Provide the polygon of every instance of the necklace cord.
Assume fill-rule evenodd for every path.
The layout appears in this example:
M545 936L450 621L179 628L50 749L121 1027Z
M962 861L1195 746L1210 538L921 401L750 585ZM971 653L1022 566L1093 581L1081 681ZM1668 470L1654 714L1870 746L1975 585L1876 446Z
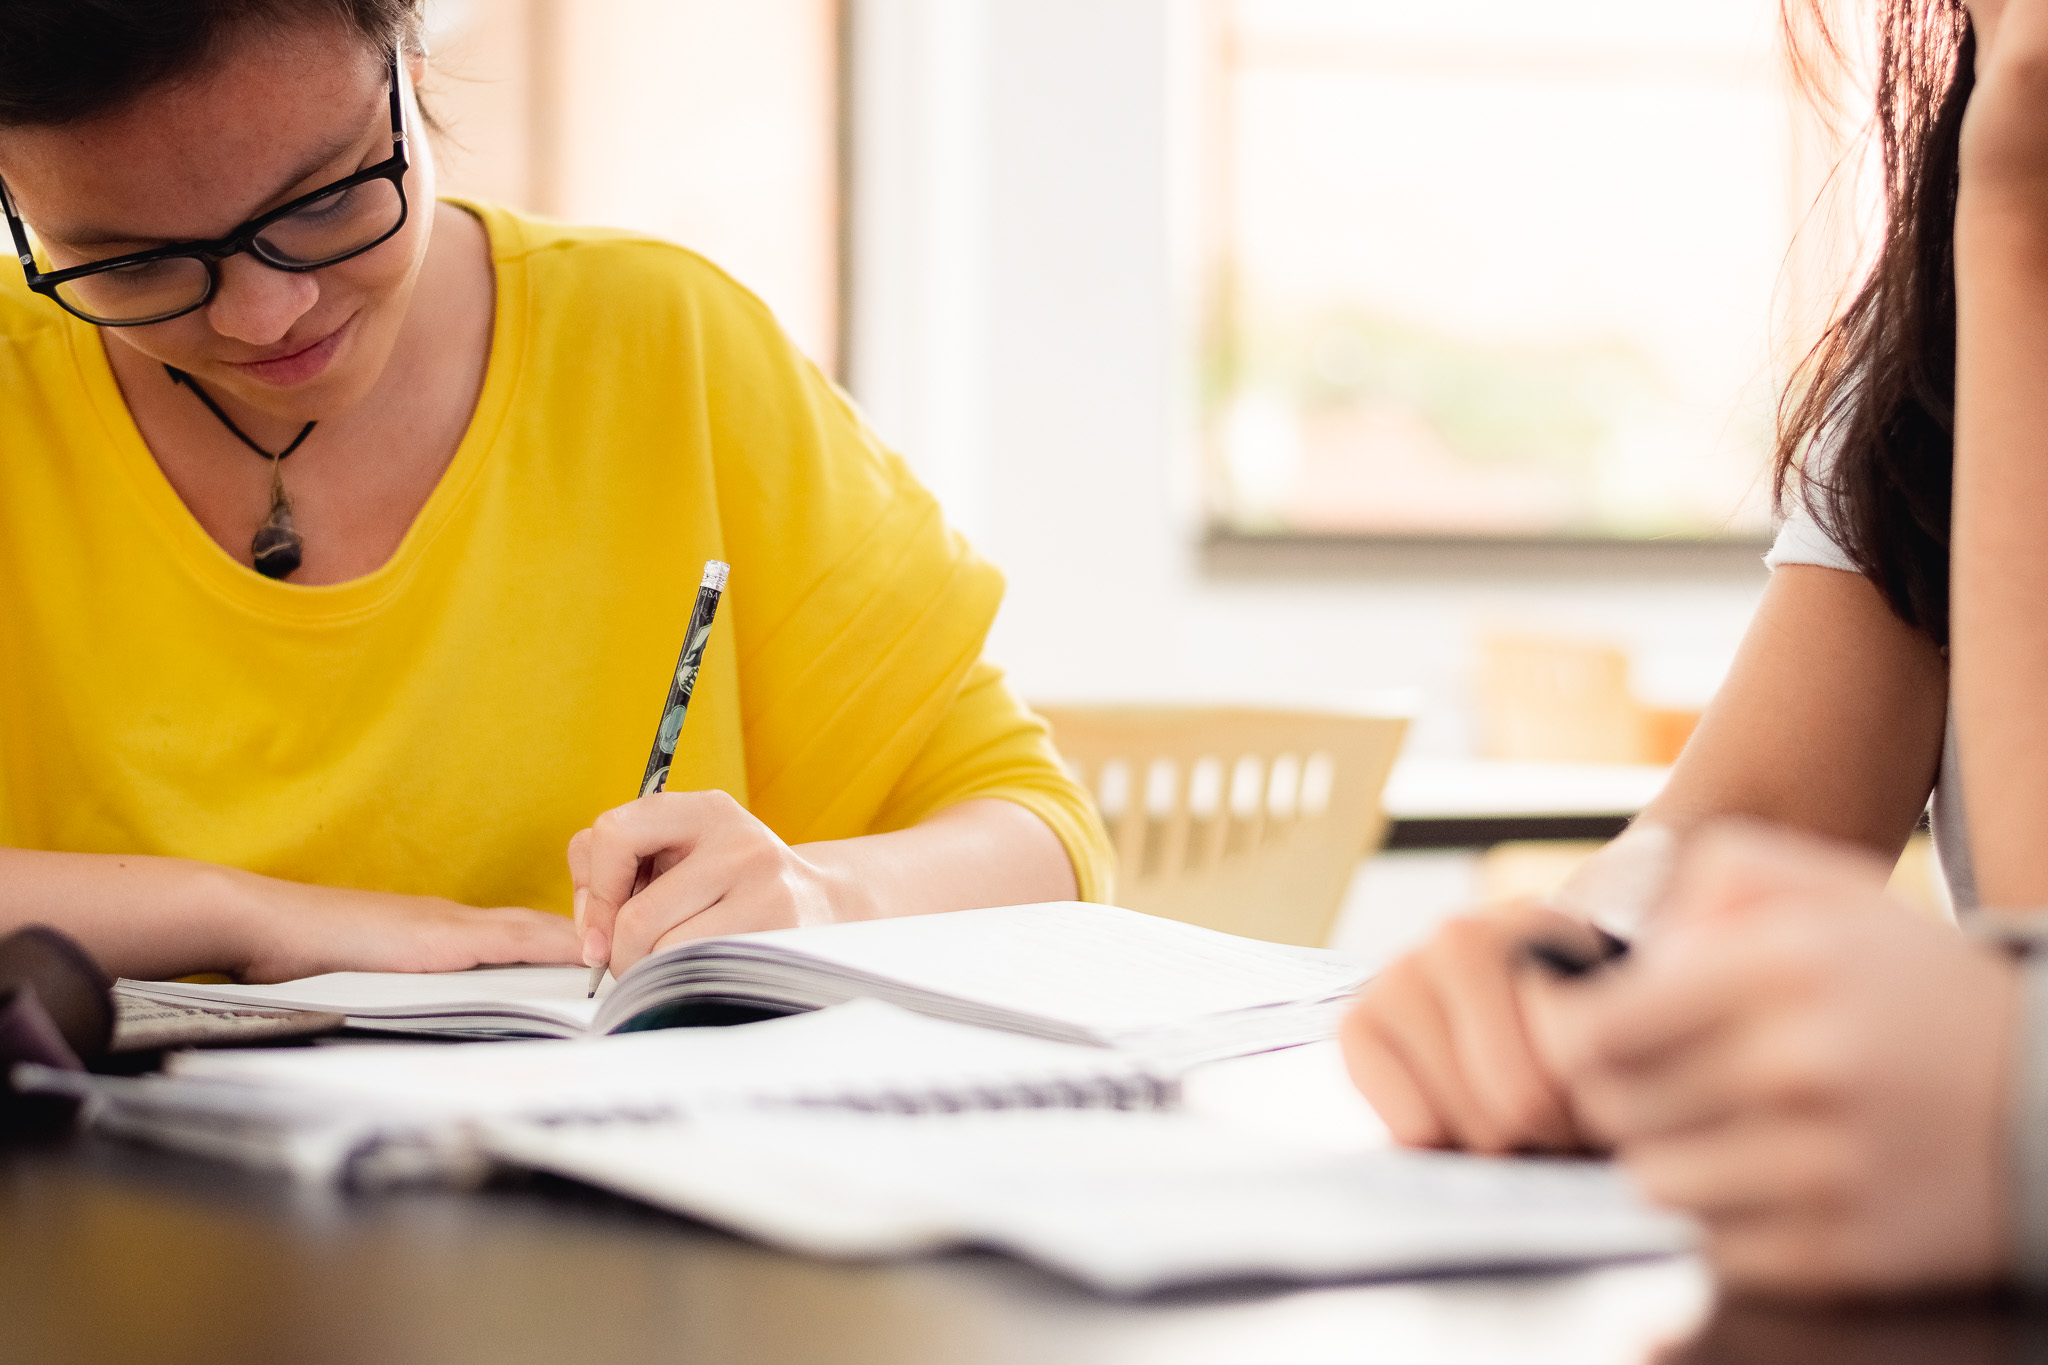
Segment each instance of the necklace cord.
M317 425L317 421L309 421L286 448L278 452L269 451L250 438L224 411L212 397L188 373L166 364L165 369L174 384L188 387L220 423L247 447L274 465L293 454L311 434Z
M313 431L318 422L308 421L293 441L279 453L266 450L243 432L212 398L190 375L166 364L164 368L175 385L189 387L211 413L234 436L269 463L271 474L271 507L268 517L251 541L251 567L267 578L281 580L289 578L303 564L304 538L293 526L291 501L282 481L282 461L296 451Z

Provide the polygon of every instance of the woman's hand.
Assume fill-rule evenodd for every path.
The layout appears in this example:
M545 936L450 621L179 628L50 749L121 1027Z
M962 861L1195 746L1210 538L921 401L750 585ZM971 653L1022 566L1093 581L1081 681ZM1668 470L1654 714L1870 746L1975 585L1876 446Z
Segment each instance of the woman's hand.
M715 791L657 793L609 811L570 841L568 853L585 962L607 962L620 974L650 952L695 938L872 918L1068 899L1077 895L1076 875L1064 847L1048 825L1025 806L996 796L961 800L903 830L790 846L725 792Z
M283 981L335 971L441 972L512 963L570 964L579 960L579 938L567 917L521 908L480 909L440 899L267 882L262 904L248 917L247 950L229 965L238 980L255 983Z
M1342 1028L1342 1044L1350 1075L1400 1143L1418 1147L1455 1147L1492 1154L1518 1150L1566 1150L1584 1145L1561 1086L1538 1058L1523 1019L1517 984L1524 945L1535 937L1569 938L1590 934L1584 924L1554 910L1526 903L1452 919L1422 947L1394 963L1365 986Z
M1755 826L1718 826L1697 837L1682 861L1672 896L1627 962L1580 983L1523 975L1524 1001L1544 1058L1569 1089L1574 1110L1591 1131L1610 1142L1650 1197L1702 1220L1709 1259L1730 1286L1780 1295L1825 1296L1923 1290L1988 1283L2010 1263L2006 1175L2009 1055L2015 1026L2016 972L2009 962L1886 897L1884 866L1870 856Z
M724 791L660 792L606 812L571 840L568 852L584 961L609 963L617 975L651 952L694 938L825 923L868 913L858 883L804 858Z

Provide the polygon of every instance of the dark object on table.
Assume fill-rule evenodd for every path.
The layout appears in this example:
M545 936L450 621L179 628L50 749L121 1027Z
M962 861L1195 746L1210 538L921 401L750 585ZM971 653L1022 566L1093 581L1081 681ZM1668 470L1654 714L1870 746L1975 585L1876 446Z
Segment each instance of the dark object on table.
M106 1053L115 1025L111 981L93 958L70 937L45 926L30 926L0 939L0 1138L44 1133L69 1123L76 1113L76 1102L56 1097L16 1095L5 1078L17 1062L32 1062L67 1070L84 1070L86 1062Z

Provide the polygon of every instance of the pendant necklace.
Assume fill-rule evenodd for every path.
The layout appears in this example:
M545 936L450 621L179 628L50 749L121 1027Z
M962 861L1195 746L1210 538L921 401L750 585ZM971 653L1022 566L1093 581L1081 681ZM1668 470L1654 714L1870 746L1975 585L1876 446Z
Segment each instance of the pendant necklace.
M270 452L246 435L190 375L166 364L165 369L174 384L188 387L223 426L246 446L271 463L271 508L268 518L252 539L251 548L254 569L274 581L286 579L302 565L304 538L294 529L289 498L284 488L281 471L282 461L294 453L314 430L318 422L309 420L285 449Z

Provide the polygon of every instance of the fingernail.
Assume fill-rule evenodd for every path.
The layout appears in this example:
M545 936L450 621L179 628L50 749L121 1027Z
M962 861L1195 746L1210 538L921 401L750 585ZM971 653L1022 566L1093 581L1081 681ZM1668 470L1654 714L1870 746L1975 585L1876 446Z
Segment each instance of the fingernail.
M575 924L580 930L583 926L588 897L588 888L580 887L575 890L572 905L572 917Z
M583 959L586 966L593 966L605 961L608 947L604 936L600 931L592 929L584 936L583 951Z

